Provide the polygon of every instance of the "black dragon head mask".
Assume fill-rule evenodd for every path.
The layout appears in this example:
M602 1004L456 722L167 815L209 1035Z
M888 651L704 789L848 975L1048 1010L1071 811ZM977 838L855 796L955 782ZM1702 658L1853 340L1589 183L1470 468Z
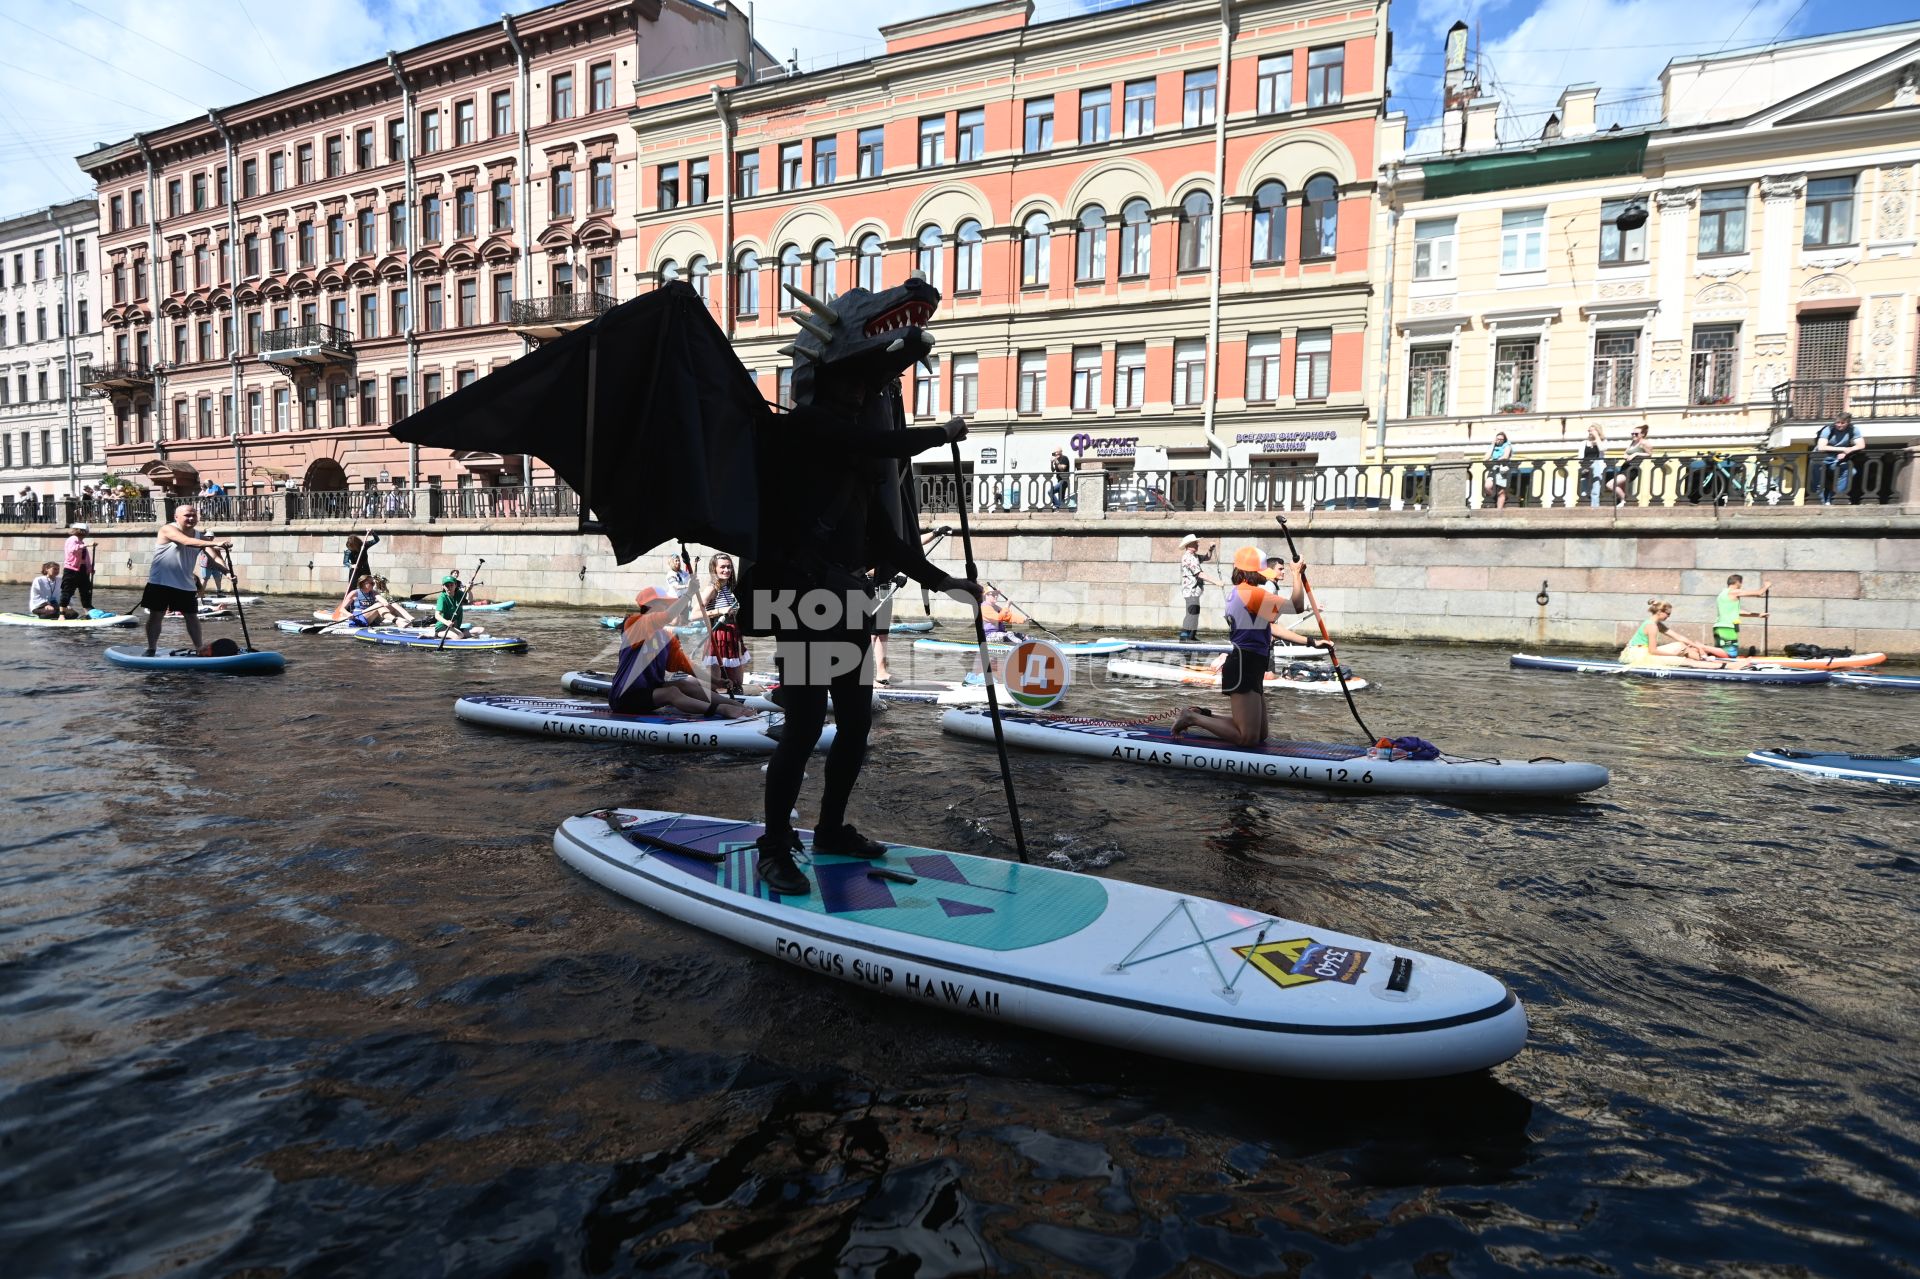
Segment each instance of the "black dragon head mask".
M904 371L930 354L935 340L925 327L941 300L941 293L917 274L902 285L876 293L856 287L825 302L789 284L784 289L806 309L794 317L803 333L782 351L794 360L793 397L796 406L860 405L886 386L895 383Z

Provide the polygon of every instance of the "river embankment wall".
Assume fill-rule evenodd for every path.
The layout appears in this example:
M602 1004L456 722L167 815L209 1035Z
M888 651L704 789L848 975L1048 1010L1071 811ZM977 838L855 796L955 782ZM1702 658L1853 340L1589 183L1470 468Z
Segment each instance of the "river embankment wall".
M1318 511L1288 519L1337 636L1494 642L1522 647L1618 647L1638 623L1651 596L1673 601L1678 628L1697 635L1712 623L1713 602L1729 573L1743 573L1749 586L1771 581L1771 638L1920 657L1920 510L1898 507L1467 512ZM976 516L973 539L981 573L1049 626L1168 630L1180 624L1179 539L1189 531L1218 546L1222 562L1244 543L1281 555L1286 545L1273 515L1080 515L1064 513ZM383 524L374 566L400 591L432 590L445 569L456 566L469 576L483 556L483 596L606 610L619 609L641 587L662 582L667 547L628 566L616 566L603 538L579 532L571 520L519 520ZM359 525L318 522L222 525L249 593L323 596L343 590L342 543ZM154 534L151 525L97 527L101 588L119 608L144 581ZM16 584L21 608L27 583L45 559L58 559L62 530L12 528L0 533L0 579ZM1221 592L1210 587L1203 614L1207 630L1220 631ZM936 552L935 561L961 571L958 537ZM964 609L936 598L935 616L961 621ZM919 591L903 592L902 613L920 613Z

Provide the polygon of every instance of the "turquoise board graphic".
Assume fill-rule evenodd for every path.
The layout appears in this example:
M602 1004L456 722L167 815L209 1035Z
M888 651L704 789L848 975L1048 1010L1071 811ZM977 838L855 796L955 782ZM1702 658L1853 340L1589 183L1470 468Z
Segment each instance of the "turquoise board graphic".
M1097 879L997 859L895 845L881 862L821 855L810 864L815 892L791 898L770 892L754 873L755 840L761 827L735 823L680 819L656 821L629 828L693 849L724 854L719 863L664 851L635 840L635 846L688 876L730 890L792 908L907 934L996 951L1009 951L1046 944L1073 935L1097 920L1107 908L1107 891ZM903 883L868 873L877 868L914 876L915 883Z

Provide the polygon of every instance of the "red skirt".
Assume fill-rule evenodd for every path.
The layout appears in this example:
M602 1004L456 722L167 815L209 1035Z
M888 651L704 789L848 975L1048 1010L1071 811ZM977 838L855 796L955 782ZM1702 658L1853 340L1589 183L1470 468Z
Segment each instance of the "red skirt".
M731 668L743 665L749 656L742 634L737 624L730 621L713 625L709 636L707 661L711 665L718 665Z

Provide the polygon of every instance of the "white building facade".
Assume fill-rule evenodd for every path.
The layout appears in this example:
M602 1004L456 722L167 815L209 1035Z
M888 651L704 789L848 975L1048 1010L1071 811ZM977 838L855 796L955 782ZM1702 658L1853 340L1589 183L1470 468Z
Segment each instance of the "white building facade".
M0 518L28 521L60 518L55 499L72 495L99 478L104 446L99 430L100 402L81 391L81 371L96 361L100 347L99 310L93 298L92 275L98 255L98 228L94 200L84 198L0 220L0 467Z

